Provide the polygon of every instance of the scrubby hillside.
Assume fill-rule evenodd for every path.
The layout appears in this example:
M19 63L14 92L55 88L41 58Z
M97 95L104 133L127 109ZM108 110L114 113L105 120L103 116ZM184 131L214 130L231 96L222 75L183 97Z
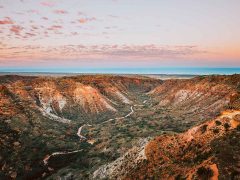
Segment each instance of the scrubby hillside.
M167 80L162 84L157 87L148 93L153 99L154 110L161 112L163 110L168 111L169 116L168 119L171 120L173 125L180 126L186 126L186 128L181 128L178 130L183 131L195 124L202 121L216 116L222 111L226 109L240 109L240 75L234 75L230 76L204 76L186 80ZM173 127L168 127L171 129Z
M125 155L109 165L100 167L93 175L93 178L98 179L102 179L106 178L113 179L191 179L237 179L240 177L239 164L240 160L239 149L240 145L238 140L240 133L240 111L226 111L221 116L194 127L183 133L170 135L167 134L156 137L148 143L143 145L139 148L135 147L127 152ZM134 149L139 149L138 151Z
M122 116L128 113L132 104L139 102L137 94L147 92L161 83L161 81L142 77L101 76L58 77L60 78L50 77L43 77L1 76L0 79L0 123L1 163L0 161L1 168L0 177L23 178L32 178L45 176L53 171L62 167L71 162L71 156L76 156L75 154L65 155L63 161L58 162L54 157L50 159L51 168L44 166L43 159L47 156L55 152L69 152L81 149L87 149L89 144L84 142L80 142L77 133L79 127L85 123L100 123L111 118ZM89 140L89 142L94 142L97 140Z
M41 78L32 77L2 76L0 80L4 88L22 103L27 101L32 108L37 108L45 115L56 119L59 116L66 119L81 121L87 121L91 118L100 121L101 117L109 113L112 115L122 108L122 106L130 104L137 99L136 93L142 92L146 92L162 82L148 78L108 76L87 76L69 77L57 78L39 77Z
M99 179L107 178L111 179L162 178L166 179L188 177L194 177L217 176L227 178L238 175L238 155L239 143L235 143L239 134L237 116L240 103L240 75L224 76L203 76L190 79L167 80L163 81L142 76L82 75L83 76L64 77L0 76L0 179L9 178L31 179L42 178L56 179L61 178L86 179L92 178ZM227 148L221 148L221 146L232 144ZM226 115L219 116L222 111Z

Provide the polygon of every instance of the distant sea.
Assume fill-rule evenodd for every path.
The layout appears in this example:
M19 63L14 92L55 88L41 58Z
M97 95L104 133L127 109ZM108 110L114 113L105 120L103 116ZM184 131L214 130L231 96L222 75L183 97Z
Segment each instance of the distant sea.
M50 68L41 69L39 68L1 68L0 66L0 74L33 74L46 74L63 74L61 75L67 74L65 75L72 74L146 74L159 75L157 74L166 75L207 75L218 74L225 75L236 74L240 74L240 67L225 68L219 67L215 68L203 67L175 67L143 68L54 68L56 69Z

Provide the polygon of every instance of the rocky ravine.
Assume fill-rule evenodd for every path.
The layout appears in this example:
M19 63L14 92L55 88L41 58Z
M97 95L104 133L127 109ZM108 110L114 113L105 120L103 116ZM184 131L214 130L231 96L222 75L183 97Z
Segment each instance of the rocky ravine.
M136 167L145 160L146 160L145 150L145 146L148 142L151 139L149 138L147 139L142 139L131 149L125 154L121 157L114 161L108 164L102 166L94 172L92 178L95 179L121 179L121 177L125 177L127 175L127 171L125 170L133 169Z
M61 178L71 174L71 178L80 179L102 179L106 178L115 179L141 179L162 178L167 179L189 177L197 178L204 175L213 177L217 176L227 178L238 175L238 150L240 146L237 141L239 125L235 117L238 113L240 102L239 96L240 86L240 75L226 76L208 76L185 80L169 80L163 81L137 76L88 75L90 76L62 77L42 77L0 76L0 140L1 146L0 155L0 179L9 178L31 179L44 178ZM224 116L219 116L219 112L225 112ZM84 124L92 124L87 129ZM226 147L221 149L219 145Z
M228 169L228 174L223 173L223 170L217 169L221 166L219 158L223 158L218 156L216 153L217 149L213 144L216 139L221 139L228 136L233 133L235 134L236 138L240 136L240 111L236 111L228 110L230 111L225 111L215 119L211 120L192 128L185 132L175 135L163 135L155 138L149 142L145 141L139 146L134 147L130 150L122 157L111 163L101 167L93 173L93 179L172 179L176 178L199 179L206 179L207 177L213 179L231 179L229 178L238 179L240 176L240 172L239 168L240 158L240 154L233 154L239 152L228 152L227 156L234 157L238 161L232 162L233 169ZM235 144L240 152L239 143Z

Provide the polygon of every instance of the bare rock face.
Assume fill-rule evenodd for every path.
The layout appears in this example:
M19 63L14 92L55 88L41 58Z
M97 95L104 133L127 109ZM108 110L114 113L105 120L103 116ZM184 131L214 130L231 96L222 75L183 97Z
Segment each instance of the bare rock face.
M114 100L118 103L120 102L126 104L132 104L133 102L126 96L128 96L128 92L127 94L126 90L123 89L119 90L118 88L114 87L106 87L104 90L104 92L110 96L112 100Z
M178 82L178 85L174 85L170 84L170 88L167 82L162 85L165 88L163 89L160 87L155 90L154 89L151 93L155 97L159 99L160 99L159 106L171 106L174 108L178 108L180 107L185 108L189 111L191 107L195 107L214 108L216 109L228 104L230 101L230 95L235 91L230 86L215 84L214 84L199 82L194 83L194 81L190 86L189 82Z
M85 121L93 116L96 121L99 117L117 113L119 108L125 105L131 104L135 96L134 91L144 92L161 84L161 80L155 80L148 78L129 77L111 76L90 76L68 77L53 78L47 77L17 77L7 76L9 82L1 84L1 93L7 92L0 100L3 107L5 110L1 113L13 113L13 107L9 107L16 105L11 103L11 98L16 98L19 103L24 103L20 101L27 101L27 102L31 108L38 108L43 114L45 116L64 123L68 123L72 120L81 119ZM3 76L1 81L7 81Z
M145 150L145 146L150 139L142 139L140 140L139 140L138 144L132 148L126 153L121 157L110 163L102 166L95 171L92 178L97 180L98 179L120 179L124 178L127 174L128 170L132 170L134 169L145 160L146 160Z
M113 111L117 111L107 100L98 90L90 86L88 86L80 84L76 84L76 87L73 93L73 97L75 102L79 103L80 106L84 109L86 113L92 113L97 114L101 112L108 111L106 110Z
M38 95L40 105L47 114L51 113L56 115L60 115L64 114L64 111L72 111L72 106L78 107L78 109L81 109L84 113L88 113L94 115L100 114L104 112L111 111L115 112L116 110L99 91L91 86L82 84L71 81L68 85L69 87L64 90L57 86L55 81L50 81L44 83L39 84L35 89Z

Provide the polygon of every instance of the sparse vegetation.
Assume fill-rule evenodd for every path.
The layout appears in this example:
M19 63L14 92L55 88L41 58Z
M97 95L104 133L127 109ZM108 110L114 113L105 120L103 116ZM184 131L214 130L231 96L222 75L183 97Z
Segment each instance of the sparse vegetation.
M206 132L208 125L207 124L203 124L205 125L201 126L201 132L204 133Z
M224 123L224 128L227 130L231 127L228 123Z
M214 130L213 128L213 132L216 134L219 133L219 129L215 128Z
M197 173L200 179L201 178L203 180L209 180L213 175L213 173L212 168L211 170L208 166L207 168L205 167L200 167L199 169L198 167Z
M222 123L220 121L216 120L215 122L217 126L220 126Z
M240 125L238 125L236 129L236 130L240 131Z
M4 144L0 151L4 156L3 162L8 164L2 172L8 176L11 166L18 178L22 178L24 173L38 175L62 172L62 175L67 176L68 172L80 174L83 179L87 179L92 175L92 171L121 157L130 149L136 146L137 142L143 138L160 136L152 147L154 154L150 154L153 162L149 159L139 163L135 169L144 174L145 178L170 176L176 179L185 179L185 172L181 168L191 168L215 156L221 155L232 160L230 155L221 151L226 147L214 148L214 152L210 151L211 137L217 138L223 134L224 138L234 130L230 126L230 121L226 119L214 120L210 124L205 120L214 118L220 111L225 108L224 104L218 104L212 108L213 103L222 102L236 87L232 83L227 91L225 86L230 82L221 80L221 84L215 83L216 79L211 79L211 83L207 77L196 80L168 80L164 82L152 79L136 77L100 76L82 76L58 78L42 78L24 77L17 82L9 77L8 85L2 88L0 102L0 112L5 113L1 116L0 139ZM43 115L39 108L43 108L41 100L38 96L36 88L47 86L45 101L53 97L53 102L49 103L50 110L54 115L70 119L72 124L63 124ZM91 87L91 93L95 91L97 95L91 95L84 105L76 103L73 94L76 83ZM134 113L129 117L101 124L102 122L112 118L125 116L132 105L123 103L110 88L116 88L134 104L142 104L144 100L149 100L142 106L134 107ZM55 171L49 172L42 162L45 156L54 152L75 150L83 148L84 152L78 154L65 156L59 155L49 160ZM93 141L93 146L86 141L80 141L76 134L77 129L84 123L89 123L94 125L82 131L84 136ZM225 148L231 152L237 152L239 137L235 134L229 141L230 149ZM55 101L61 94L67 99L65 106L60 111L59 102ZM198 124L201 128L194 130L185 137L178 138L179 134L183 133ZM116 112L109 111L105 103L99 105L98 101L106 100L106 102L117 110ZM208 177L212 174L208 169L200 170L201 177ZM222 126L229 131L226 133L218 133L224 130ZM185 93L192 98L183 99ZM174 172L177 163L178 171ZM144 171L144 168L149 168L149 171ZM240 130L238 125L236 132ZM126 168L124 163L122 169ZM200 96L195 96L197 92Z

